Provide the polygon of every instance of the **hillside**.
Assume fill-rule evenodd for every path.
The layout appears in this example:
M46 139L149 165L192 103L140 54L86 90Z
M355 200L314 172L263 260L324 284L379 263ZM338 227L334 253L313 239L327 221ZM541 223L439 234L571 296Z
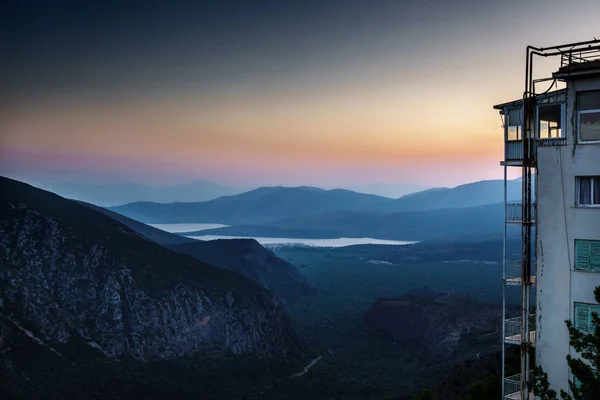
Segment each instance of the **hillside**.
M470 352L477 346L482 352L495 350L500 345L502 306L486 305L475 301L471 298L451 291L434 292L425 288L394 298L379 298L367 311L363 320L363 329L368 332L380 336L401 346L408 346L421 349L421 355L431 360L445 361L451 358L463 347L470 347Z
M196 240L188 238L184 236L171 233L162 230L117 213L90 203L78 201L80 204L102 213L116 220L142 235L148 239L162 245L170 245L196 242Z
M14 341L27 340L28 360L45 351L43 358L85 365L90 376L97 376L96 367L117 359L130 364L199 359L203 362L241 356L267 360L291 360L302 355L291 323L275 295L245 277L169 250L150 241L110 217L77 203L13 180L0 177L0 311L2 320L1 363L11 377L10 386L27 391L46 379L69 381L69 377L54 371L50 361L46 364L23 364L22 346L11 346Z
M279 258L271 251L266 249L253 239L234 239L228 240L199 241L168 246L173 250L184 254L188 254L198 259L209 263L218 267L237 272L271 290L287 302L295 302L298 298L315 292L309 286L306 280L295 266Z
M153 241L166 246L177 252L190 255L199 260L221 268L237 272L278 294L285 302L292 302L303 296L314 292L295 266L279 258L272 252L266 249L254 240L235 239L227 240L200 241L164 231L142 223L109 210L86 203L81 203L113 218Z

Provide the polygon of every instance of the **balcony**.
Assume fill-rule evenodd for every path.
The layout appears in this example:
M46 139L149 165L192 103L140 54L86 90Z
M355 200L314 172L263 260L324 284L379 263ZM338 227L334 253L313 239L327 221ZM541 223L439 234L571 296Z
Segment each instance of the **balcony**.
M521 317L516 317L514 318L506 319L504 324L505 328L505 343L510 344L519 345L523 342L521 338ZM529 318L529 342L531 346L535 346L535 341L536 337L535 332L535 314L531 314Z
M505 268L505 283L508 285L522 285L522 260L516 260L514 261L507 261ZM536 275L531 275L530 278L530 283L534 285L536 284ZM535 260L533 260L531 265L535 265Z
M521 374L518 374L505 378L504 383L504 396L505 400L526 400L522 399L520 391L521 387ZM534 400L535 398L533 392L529 392L528 400ZM529 376L533 376L533 371L529 371Z
M520 224L528 222L533 223L535 222L536 208L536 204L531 204L531 208L530 213L531 221L523 221L523 204L506 204L506 223L516 224Z

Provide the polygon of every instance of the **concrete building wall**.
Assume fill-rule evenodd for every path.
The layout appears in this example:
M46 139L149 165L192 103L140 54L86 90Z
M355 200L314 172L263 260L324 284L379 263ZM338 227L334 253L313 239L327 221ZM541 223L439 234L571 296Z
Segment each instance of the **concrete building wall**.
M569 82L567 97L566 134L567 146L557 146L539 147L537 155L538 164L537 173L538 177L537 252L537 299L536 360L548 374L551 386L556 389L568 389L570 374L565 358L568 353L575 354L569 345L569 336L564 320L573 319L575 302L595 303L593 291L596 286L600 286L600 273L574 270L575 251L574 244L575 239L591 239L600 240L600 208L584 208L575 206L575 177L583 175L600 175L600 144L577 144L575 101L577 91L600 89L600 78Z

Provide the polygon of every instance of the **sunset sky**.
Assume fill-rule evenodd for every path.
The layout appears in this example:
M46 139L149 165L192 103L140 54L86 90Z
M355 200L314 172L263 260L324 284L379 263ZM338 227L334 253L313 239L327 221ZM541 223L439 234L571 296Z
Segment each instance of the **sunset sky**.
M0 173L30 181L134 182L160 185L204 179L230 185L245 186L279 184L329 186L383 182L414 183L431 186L446 186L503 176L499 163L502 147L501 120L492 105L521 97L524 83L524 55L526 45L548 46L600 37L600 1L504 1L298 0L186 2L172 1L11 1L0 8Z

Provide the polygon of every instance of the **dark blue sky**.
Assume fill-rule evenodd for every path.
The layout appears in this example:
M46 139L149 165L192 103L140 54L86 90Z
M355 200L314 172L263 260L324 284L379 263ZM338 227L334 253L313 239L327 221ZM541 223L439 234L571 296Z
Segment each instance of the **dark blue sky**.
M161 1L21 1L3 2L0 11L0 173L28 180L183 181L200 178L247 186L274 183L328 185L379 182L424 182L430 185L450 185L479 179L500 177L501 137L499 118L491 105L521 97L525 45L547 46L599 37L600 2L594 0L557 1L393 0Z

